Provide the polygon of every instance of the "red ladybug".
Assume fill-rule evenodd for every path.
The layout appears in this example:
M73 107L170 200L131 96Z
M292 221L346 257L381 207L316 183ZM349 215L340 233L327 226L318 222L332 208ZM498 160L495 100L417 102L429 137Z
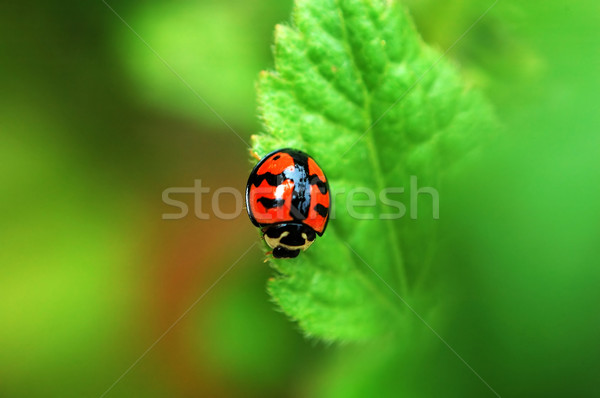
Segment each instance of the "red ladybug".
M249 177L246 188L246 205L248 214L254 225L262 228L265 241L272 249L274 258L295 258L301 250L305 250L314 242L316 235L323 236L329 217L330 199L328 182L324 173L311 156L301 151L289 148L276 150L266 155L253 169Z

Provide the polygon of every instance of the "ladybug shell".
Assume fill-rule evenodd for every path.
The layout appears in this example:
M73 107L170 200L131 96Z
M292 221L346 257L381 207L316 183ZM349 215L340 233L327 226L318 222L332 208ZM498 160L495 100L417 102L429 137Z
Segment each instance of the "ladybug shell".
M311 157L305 153L295 149L285 148L270 152L256 165L250 174L246 188L246 204L248 214L254 225L261 227L283 223L300 223L312 228L320 237L324 232L329 218L330 198L328 182L323 171Z

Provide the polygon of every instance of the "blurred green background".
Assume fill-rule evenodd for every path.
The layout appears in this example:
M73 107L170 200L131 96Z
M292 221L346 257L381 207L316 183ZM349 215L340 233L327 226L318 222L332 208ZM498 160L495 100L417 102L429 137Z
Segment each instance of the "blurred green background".
M160 201L163 189L174 186L190 187L197 178L213 190L223 186L244 187L249 169L247 147L103 2L6 2L0 5L0 165L2 216L0 225L0 397L100 397L258 237L244 214L234 220L160 219L173 209ZM600 110L600 5L596 2L531 1L522 4L500 1L447 56L460 66L468 83L484 88L505 128L500 137L486 148L484 160L457 176L441 199L440 224L442 242L432 300L444 304L435 324L444 338L501 397L600 396ZM354 397L377 396L430 397L491 397L495 395L425 326L405 349L393 353L385 342L366 346L328 346L303 338L296 326L275 310L264 288L270 272L257 245L157 344L105 396L110 397ZM245 140L261 128L256 117L254 85L259 70L272 66L270 51L274 24L289 20L291 1L189 0L174 2L114 0L108 4ZM444 51L493 3L489 1L406 0L424 40ZM222 211L234 211L231 197L223 196Z

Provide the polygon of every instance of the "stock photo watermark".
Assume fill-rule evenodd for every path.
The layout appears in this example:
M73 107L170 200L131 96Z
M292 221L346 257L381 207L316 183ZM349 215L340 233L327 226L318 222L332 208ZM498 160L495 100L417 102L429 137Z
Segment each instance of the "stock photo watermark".
M344 211L352 218L362 220L376 219L387 220L400 219L408 215L412 219L417 219L419 215L419 200L423 200L428 197L430 201L431 211L426 214L433 219L439 219L439 193L435 188L427 186L419 187L417 176L411 176L408 190L404 187L387 187L377 191L367 187L357 187L347 190L343 187L331 192L332 207L330 214L330 219L335 219L337 213ZM231 220L240 216L246 208L244 193L233 187L219 187L213 191L210 187L202 186L202 179L195 179L193 186L185 187L168 187L162 193L162 200L164 204L171 207L174 211L162 213L161 218L165 220L179 220L190 216L190 202L177 199L173 196L180 198L185 195L189 199L193 199L191 203L193 217L203 220L207 220L213 217L224 220ZM223 211L223 201L234 204L230 211ZM286 206L282 205L280 210L284 211ZM210 212L206 211L209 206Z

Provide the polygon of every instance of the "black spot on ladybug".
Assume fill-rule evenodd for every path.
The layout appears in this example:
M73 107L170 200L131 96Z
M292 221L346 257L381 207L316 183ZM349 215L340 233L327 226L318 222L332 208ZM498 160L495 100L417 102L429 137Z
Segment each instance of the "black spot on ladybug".
M321 204L317 204L314 208L314 209L320 216L325 217L327 216L328 212L329 209Z
M264 181L266 180L268 184L269 185L275 187L281 184L285 179L284 175L278 174L276 175L269 172L255 176L253 183L251 184L257 187Z
M319 190L322 194L326 194L328 190L327 189L327 184L323 181L316 175L311 175L310 177L311 185L316 185Z
M263 197L262 197L258 199L257 198L257 202L262 204L263 205L265 209L281 207L285 203L285 199L274 199Z
M273 160L277 160L281 158L281 155L276 155L273 159Z

